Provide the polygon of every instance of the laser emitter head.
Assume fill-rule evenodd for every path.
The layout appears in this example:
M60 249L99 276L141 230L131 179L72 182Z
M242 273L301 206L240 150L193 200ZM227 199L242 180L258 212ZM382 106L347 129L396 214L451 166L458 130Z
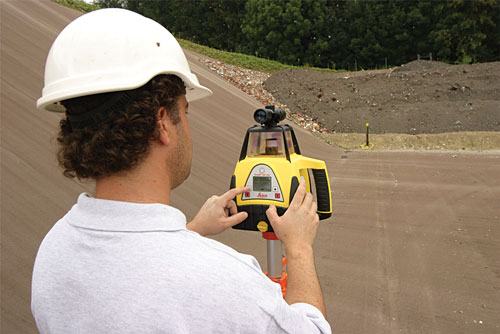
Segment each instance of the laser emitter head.
M254 113L254 120L262 125L267 128L275 126L281 121L286 118L286 113L283 109L277 108L276 110L274 105L270 105L262 109L257 109Z

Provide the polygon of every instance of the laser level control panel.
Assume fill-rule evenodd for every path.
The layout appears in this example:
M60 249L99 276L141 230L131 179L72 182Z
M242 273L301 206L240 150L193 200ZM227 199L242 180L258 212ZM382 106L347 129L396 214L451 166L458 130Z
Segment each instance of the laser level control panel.
M261 199L283 202L283 195L277 179L274 173L270 167L264 164L259 164L254 167L251 172L246 182L245 187L250 187L250 191L242 194L241 201L256 199Z

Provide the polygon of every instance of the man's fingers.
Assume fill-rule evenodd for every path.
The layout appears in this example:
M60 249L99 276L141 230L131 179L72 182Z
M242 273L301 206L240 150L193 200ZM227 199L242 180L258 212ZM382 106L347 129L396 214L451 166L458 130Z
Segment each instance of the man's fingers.
M301 205L304 199L306 192L306 184L305 180L301 180L301 181L297 190L295 194L291 203L290 202L290 207L297 207Z
M222 198L226 201L232 200L234 198L238 195L245 192L250 191L250 188L248 187L242 187L238 188L235 188L231 189L222 195L221 198Z
M248 216L247 212L242 211L229 217L225 219L225 223L227 224L227 227L231 227L240 223L244 221Z
M266 210L266 215L272 225L277 221L278 221L279 217L277 213L277 211L276 207L273 205Z
M231 215L236 215L238 213L236 203L232 200L231 199L228 203L228 205L226 207L228 208Z
M313 202L313 197L311 193L306 192L304 198L302 205L307 209L310 209Z
M311 207L311 211L313 212L317 212L317 203L313 201Z

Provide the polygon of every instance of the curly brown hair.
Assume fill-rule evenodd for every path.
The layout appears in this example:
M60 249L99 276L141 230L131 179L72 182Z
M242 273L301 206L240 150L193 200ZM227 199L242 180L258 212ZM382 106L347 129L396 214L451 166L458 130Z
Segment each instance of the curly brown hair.
M58 153L58 160L65 176L70 178L87 179L97 179L108 176L126 173L138 165L148 154L151 141L158 138L157 119L157 112L160 107L165 107L172 122L176 125L180 120L179 110L177 104L178 98L187 92L183 82L178 76L161 74L156 76L143 86L137 90L135 99L122 108L111 108L104 121L79 128L72 127L68 118L61 119L60 128L57 140L60 145ZM75 98L62 101L69 115L77 115L94 109L109 100L115 93L105 93Z

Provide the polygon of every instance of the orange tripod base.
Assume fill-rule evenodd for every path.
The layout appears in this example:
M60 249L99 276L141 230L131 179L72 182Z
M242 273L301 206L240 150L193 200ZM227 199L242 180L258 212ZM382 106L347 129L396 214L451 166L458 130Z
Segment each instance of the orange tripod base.
M283 271L282 276L278 278L271 277L269 276L267 271L265 271L264 274L265 274L274 282L280 284L282 293L283 294L283 298L285 298L287 287L287 275L286 271Z
M269 276L268 272L266 271L263 273L267 276L274 282L280 284L283 296L283 298L285 298L287 287L287 272L284 270L281 277L277 278ZM287 262L286 258L285 256L282 260L282 266L285 267Z

